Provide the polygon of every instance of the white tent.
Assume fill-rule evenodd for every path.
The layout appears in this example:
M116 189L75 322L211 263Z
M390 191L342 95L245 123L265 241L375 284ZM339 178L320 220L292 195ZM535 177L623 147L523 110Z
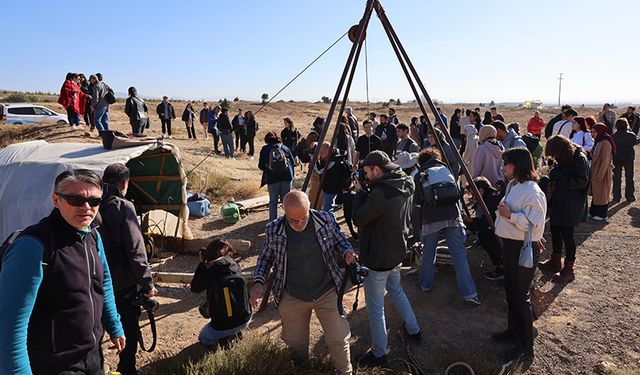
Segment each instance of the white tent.
M164 158L171 156L179 165L172 175L151 171L143 176L135 176L132 169L132 190L146 190L140 186L151 182L160 194L170 184L174 184L171 198L171 206L163 204L157 194L155 198L144 191L140 194L144 199L152 200L142 202L145 211L156 208L170 208L182 219L180 234L186 238L192 238L187 225L188 213L186 206L186 181L184 172L180 166L177 147L169 145L145 145L119 149L107 150L100 144L78 143L50 143L40 140L9 145L0 151L0 243L14 231L24 228L38 221L49 214L53 207L51 198L55 177L65 170L79 168L92 169L101 176L105 168L112 163L127 163L139 160L138 165L151 164L151 158L161 158L164 170Z

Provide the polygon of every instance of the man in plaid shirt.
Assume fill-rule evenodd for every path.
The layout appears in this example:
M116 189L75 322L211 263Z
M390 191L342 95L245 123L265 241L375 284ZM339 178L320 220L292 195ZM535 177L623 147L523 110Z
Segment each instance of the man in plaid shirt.
M337 307L337 292L343 277L337 264L336 256L343 258L348 265L356 261L356 254L340 229L333 214L310 209L310 203L306 194L299 191L292 191L286 195L283 201L285 215L267 224L265 231L265 241L261 249L254 274L254 284L251 290L251 303L255 307L264 294L264 283L270 272L274 275L272 294L282 320L282 338L295 355L304 360L308 358L310 313L314 311L323 328L326 343L329 349L331 360L340 374L352 374L349 343L350 329L348 322L339 315Z

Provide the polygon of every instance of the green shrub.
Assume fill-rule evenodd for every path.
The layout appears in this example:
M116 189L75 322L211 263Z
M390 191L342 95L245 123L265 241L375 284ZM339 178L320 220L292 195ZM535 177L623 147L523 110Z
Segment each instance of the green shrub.
M33 102L37 101L36 97L32 95L28 95L24 93L14 92L16 93L12 93L5 97L1 100L2 102L11 103Z

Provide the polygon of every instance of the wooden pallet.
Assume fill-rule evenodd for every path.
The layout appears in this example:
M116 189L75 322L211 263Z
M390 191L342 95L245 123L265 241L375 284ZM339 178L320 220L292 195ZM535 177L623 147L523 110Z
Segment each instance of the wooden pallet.
M235 202L239 208L242 213L246 213L251 210L268 206L269 204L269 196L267 195L249 199Z

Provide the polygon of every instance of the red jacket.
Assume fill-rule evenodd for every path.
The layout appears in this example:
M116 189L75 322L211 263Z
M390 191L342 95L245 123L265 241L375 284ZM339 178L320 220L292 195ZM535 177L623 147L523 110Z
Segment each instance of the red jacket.
M61 104L67 110L70 106L78 115L83 115L85 110L86 98L86 94L82 93L78 85L70 80L66 80L61 88L60 95L57 103Z
M528 132L535 135L540 135L545 125L544 119L540 116L536 121L536 117L532 117L528 122L527 128L527 132Z

